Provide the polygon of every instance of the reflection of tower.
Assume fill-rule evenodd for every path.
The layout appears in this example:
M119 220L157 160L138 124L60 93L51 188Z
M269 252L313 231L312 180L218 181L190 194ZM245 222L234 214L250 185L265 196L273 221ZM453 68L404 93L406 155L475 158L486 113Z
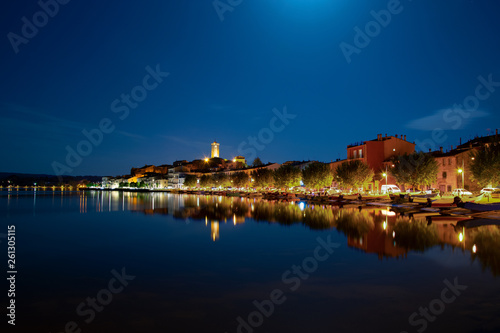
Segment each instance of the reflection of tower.
M215 241L219 239L219 222L217 221L211 221L211 230L212 240Z
M211 158L217 157L218 159L219 155L219 148L220 144L215 141L211 144Z

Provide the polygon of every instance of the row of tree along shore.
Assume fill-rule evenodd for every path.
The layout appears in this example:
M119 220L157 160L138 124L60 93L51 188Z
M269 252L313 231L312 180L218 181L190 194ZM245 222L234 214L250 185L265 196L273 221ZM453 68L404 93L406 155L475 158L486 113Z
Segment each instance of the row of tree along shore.
M243 171L233 173L229 175L223 172L210 173L201 176L186 174L183 189L224 189L228 190L241 189L256 191L274 189L287 190L300 188L312 191L331 189L335 184L339 191L346 193L362 192L366 185L376 179L381 180L383 176L375 172L366 164L359 160L351 160L338 166L335 170L331 170L329 163L313 162L309 164L302 170L291 165L281 165L278 169L274 170L264 168L255 170L250 174ZM430 186L436 182L438 171L438 164L432 155L421 152L396 156L392 161L393 167L386 171L394 178L397 184L410 187L414 190ZM472 160L469 172L470 178L482 187L500 184L500 146L492 146L492 147L471 153ZM121 188L146 189L146 184L140 183L119 184Z

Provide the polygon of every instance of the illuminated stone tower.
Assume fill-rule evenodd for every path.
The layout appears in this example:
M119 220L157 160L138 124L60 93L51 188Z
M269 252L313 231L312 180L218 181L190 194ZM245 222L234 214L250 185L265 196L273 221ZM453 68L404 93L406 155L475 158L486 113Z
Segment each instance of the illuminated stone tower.
M219 155L219 148L220 144L215 141L211 144L211 158L217 157L218 159Z

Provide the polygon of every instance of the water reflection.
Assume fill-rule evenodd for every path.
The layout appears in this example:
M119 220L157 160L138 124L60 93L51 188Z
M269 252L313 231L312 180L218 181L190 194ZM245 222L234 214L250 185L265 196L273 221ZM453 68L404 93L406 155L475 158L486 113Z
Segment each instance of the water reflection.
M495 276L500 274L500 228L494 225L466 228L462 222L463 217L444 217L413 218L398 216L393 212L383 208L341 208L337 206L319 205L312 205L302 202L270 202L259 199L215 196L176 195L165 193L92 192L80 194L80 212L97 211L129 210L146 214L167 214L183 220L204 220L206 225L210 224L210 234L213 241L220 240L220 223L230 223L235 226L242 224L251 219L259 223L276 223L282 225L300 224L312 229L320 230L335 228L347 237L348 246L370 253L376 254L380 258L406 258L410 251L423 252L435 246L448 246L470 252L472 261L478 260L484 269L490 269Z
M500 274L500 230L498 225L485 225L488 221L470 221L462 217L440 216L419 219L399 216L385 208L371 207L361 209L324 205L313 205L302 202L270 202L259 199L215 196L201 196L182 194L103 191L73 192L58 193L38 191L34 193L8 191L5 195L7 210L21 209L16 199L25 198L32 200L33 213L41 214L44 207L48 213L58 209L74 209L76 202L80 213L120 211L130 211L147 215L169 215L184 221L204 221L207 228L207 233L213 241L218 241L224 229L222 225L237 227L251 220L260 223L287 225L301 225L314 230L322 230L335 229L346 236L349 247L358 249L366 253L376 254L380 258L406 258L410 252L424 252L436 246L444 247L449 246L460 251L470 253L472 261L478 261L485 270L490 270L496 276ZM24 205L22 213L29 212Z

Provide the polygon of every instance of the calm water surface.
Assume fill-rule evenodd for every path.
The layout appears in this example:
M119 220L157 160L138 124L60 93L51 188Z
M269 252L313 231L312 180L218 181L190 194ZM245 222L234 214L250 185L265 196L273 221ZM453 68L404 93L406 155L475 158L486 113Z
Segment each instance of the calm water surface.
M343 208L302 203L282 203L251 199L157 193L85 192L9 192L0 190L0 213L3 222L0 247L7 254L7 225L16 225L16 330L22 332L346 332L500 332L500 231L496 225L469 229L455 228L457 220L408 221L383 208Z

